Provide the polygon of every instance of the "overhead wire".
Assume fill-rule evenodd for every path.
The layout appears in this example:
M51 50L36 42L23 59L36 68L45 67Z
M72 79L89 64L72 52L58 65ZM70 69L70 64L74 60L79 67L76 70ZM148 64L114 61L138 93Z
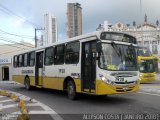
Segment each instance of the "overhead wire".
M0 55L9 54L7 53L12 53L20 51L20 49L16 50L7 52L0 53ZM5 43L4 45L6 45Z
M6 39L2 37L0 37L1 42L2 41L5 41L11 43L17 44L28 47L33 48L35 47L28 45L27 45L23 43L16 42L8 39Z
M34 23L28 20L23 18L23 17L18 15L14 12L6 7L0 3L0 11L4 12L5 13L10 16L15 16L21 20L24 20L26 24L27 23L28 23L32 25L33 26L38 26L42 28L41 26ZM13 35L14 36L26 38L30 39L34 39L34 37L32 36L23 35L19 35L11 33L5 31L0 29L0 32L3 34Z
M0 29L0 33L5 34L6 34L14 36L21 37L25 38L32 39L35 37L33 36L21 35L11 33L4 31Z
M15 46L12 44L5 44L1 42L0 41L1 44L13 47L24 49L25 49L27 48L16 46Z
M24 20L26 24L27 23L28 23L32 25L33 26L40 26L41 28L41 26L34 23L26 19L25 19L21 16L20 16L11 10L6 7L0 3L0 11L1 11L5 13L10 16L14 16L21 20ZM13 36L25 38L31 39L35 39L34 38L33 36L21 35L10 33L0 29L0 33L3 34L12 35ZM34 48L33 46L29 46L22 43L20 43L7 39L1 37L0 40L5 41L11 43L13 43L25 46L29 47ZM14 46L10 44L8 44L8 46L16 47L18 46ZM5 44L0 42L0 43L5 45ZM20 46L19 48L21 48Z
M28 48L23 47L24 45L22 43L23 46L18 46L15 44L7 44L0 42L0 44L13 47L16 48L20 48L20 49L6 52L0 53L0 55L8 54L9 53L13 53L19 51L23 49L23 50L27 50ZM35 47L28 46L28 47L33 48ZM1 40L1 39L0 38L0 40Z
M0 4L0 6L2 9L0 9L2 11L9 15L10 14L16 16L17 18L20 18L21 20L24 20L26 23L29 23L30 25L32 25L32 26L36 26L36 27L42 27L42 26L40 26L40 25L36 24L26 19L24 19L23 17L16 14L16 13L6 7L4 5ZM4 9L3 11L2 9ZM5 11L7 11L7 13ZM6 10L4 11L4 10Z

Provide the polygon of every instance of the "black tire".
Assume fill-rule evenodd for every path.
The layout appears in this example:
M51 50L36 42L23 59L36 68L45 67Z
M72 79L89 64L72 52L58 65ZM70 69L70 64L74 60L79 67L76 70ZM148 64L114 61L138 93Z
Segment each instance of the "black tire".
M24 83L26 90L31 90L30 80L29 77L26 77Z
M76 89L75 85L73 81L69 81L67 84L67 90L68 98L72 100L76 100L77 98Z

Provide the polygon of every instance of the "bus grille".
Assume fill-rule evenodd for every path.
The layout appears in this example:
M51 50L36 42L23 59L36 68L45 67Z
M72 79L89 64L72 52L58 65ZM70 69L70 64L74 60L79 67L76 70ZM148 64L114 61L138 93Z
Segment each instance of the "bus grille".
M117 84L131 84L135 82L133 81L131 82L114 82Z
M118 92L126 92L127 91L128 92L133 90L134 88L134 86L126 88L121 88L117 87L116 90Z

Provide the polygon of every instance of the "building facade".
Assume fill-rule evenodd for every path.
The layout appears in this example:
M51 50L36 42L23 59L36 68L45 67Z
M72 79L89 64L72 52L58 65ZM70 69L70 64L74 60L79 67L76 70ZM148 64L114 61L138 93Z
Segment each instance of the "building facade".
M116 31L124 32L132 35L136 37L138 41L138 44L143 46L147 46L149 48L153 55L158 56L156 57L160 57L160 28L158 20L157 22L156 20L155 24L151 23L147 21L147 17L145 14L145 18L143 23L138 25L137 26L135 21L133 21L132 25L128 24L125 24L121 22L119 22L113 25L109 24L108 25L104 24L100 24L98 28L96 29L99 30Z
M4 81L7 80L11 80L12 76L12 73L11 75L12 71L12 61L11 57L1 56L0 57L0 80Z
M33 45L29 43L22 42L18 44L10 44L0 45L0 51L1 49L0 54L0 82L1 80L3 81L12 80L12 58L14 54L17 54L27 50L30 49L34 48L34 45Z
M77 36L82 34L82 11L81 4L77 3L68 3L67 6L67 27L66 25L67 29L67 34L69 38Z
M56 18L52 15L49 13L48 13L44 15L44 29L43 38L41 42L41 46L46 46L53 43L57 41L57 27Z

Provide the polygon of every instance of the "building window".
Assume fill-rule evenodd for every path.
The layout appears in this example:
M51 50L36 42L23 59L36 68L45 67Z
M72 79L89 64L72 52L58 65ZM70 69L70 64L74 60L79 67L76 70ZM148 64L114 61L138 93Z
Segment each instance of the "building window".
M54 61L54 48L52 47L48 48L45 50L45 60L44 64L47 65L52 65Z
M158 54L157 43L157 41L153 41L152 44L152 53L154 54Z
M144 41L144 46L145 46L149 48L149 41Z
M143 43L140 41L138 41L138 45L141 45Z
M34 66L35 62L35 52L30 52L28 57L29 61L28 62L28 66Z
M79 61L79 46L80 48L79 42L74 42L70 43L67 43L66 48L65 62L67 64L77 64Z
M66 46L62 45L59 45L55 47L55 54L54 63L58 65L59 64L64 64L64 47Z

